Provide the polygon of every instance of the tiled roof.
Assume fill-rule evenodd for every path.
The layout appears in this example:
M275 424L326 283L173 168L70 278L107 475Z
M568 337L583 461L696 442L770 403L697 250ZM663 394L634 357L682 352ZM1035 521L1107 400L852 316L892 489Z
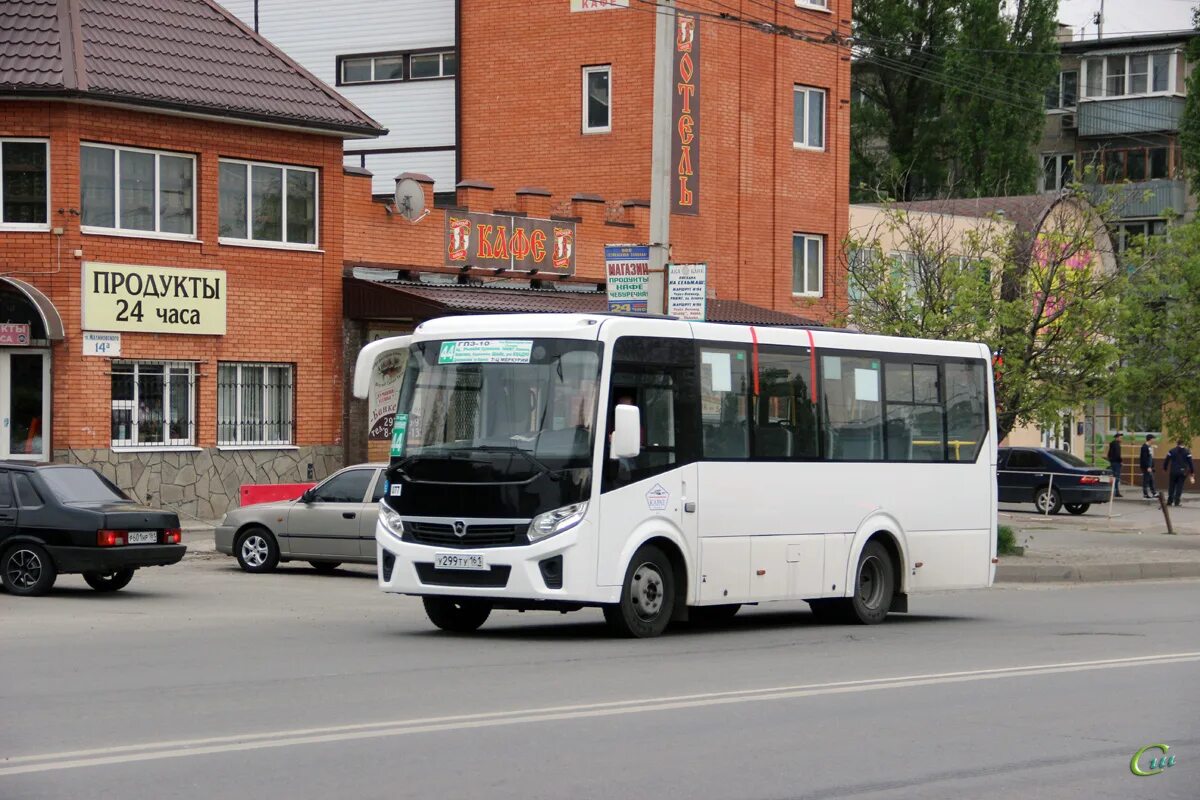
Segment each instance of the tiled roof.
M397 312L396 303L402 304L407 312L422 316L482 313L602 313L607 311L607 298L604 292L553 289L506 288L426 284L414 281L371 281L348 277L344 282L347 315L377 318L408 315ZM763 308L739 301L716 299L708 303L708 321L765 326L782 325L819 327L820 323L794 315Z
M61 87L63 83L63 63L59 56L60 38L56 3L48 0L29 0L22 2L0 2L0 91L12 88L40 89Z
M1035 230L1052 207L1062 199L1058 194L1034 194L1017 196L940 199L899 203L895 207L907 210L975 217L989 217L997 214L1014 223L1019 230L1029 233Z
M375 136L385 132L380 125L210 0L0 0L0 93L65 94L227 117L286 124L353 135Z

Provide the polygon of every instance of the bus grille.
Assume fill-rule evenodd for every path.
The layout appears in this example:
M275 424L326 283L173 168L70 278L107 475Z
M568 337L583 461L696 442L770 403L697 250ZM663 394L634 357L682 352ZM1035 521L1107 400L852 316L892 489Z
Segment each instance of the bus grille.
M495 565L486 571L436 569L433 564L417 562L415 565L419 580L425 585L497 588L504 588L507 584L511 570L510 565Z
M404 525L404 537L416 543L457 548L494 547L525 543L525 534L529 523L509 524L468 524L462 536L456 535L452 523L415 522L405 520Z

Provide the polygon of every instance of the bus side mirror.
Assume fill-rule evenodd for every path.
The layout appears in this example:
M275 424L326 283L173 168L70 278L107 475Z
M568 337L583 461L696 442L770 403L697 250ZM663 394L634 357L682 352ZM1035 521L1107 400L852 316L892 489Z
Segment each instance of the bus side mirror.
M614 409L614 427L610 447L610 458L614 460L625 458L634 458L639 455L641 434L640 409L636 406L630 405L617 405Z

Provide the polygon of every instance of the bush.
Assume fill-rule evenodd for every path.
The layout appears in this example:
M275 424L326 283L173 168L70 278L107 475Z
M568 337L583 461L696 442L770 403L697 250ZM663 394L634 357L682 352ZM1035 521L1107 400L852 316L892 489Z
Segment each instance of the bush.
M997 550L997 554L1001 556L1010 555L1023 555L1024 548L1017 545L1015 532L1010 526L998 525Z

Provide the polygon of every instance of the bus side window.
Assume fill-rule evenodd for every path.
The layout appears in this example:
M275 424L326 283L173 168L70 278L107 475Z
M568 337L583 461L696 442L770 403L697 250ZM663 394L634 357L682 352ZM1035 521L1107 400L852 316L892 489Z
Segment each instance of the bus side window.
M812 388L808 384L811 372L810 357L806 351L796 349L785 352L764 351L759 354L759 394L755 399L755 413L753 421L753 451L755 459L787 459L804 460L816 458L819 454L815 410L812 398Z
M748 359L745 349L700 346L700 391L703 449L705 459L749 459L749 405L750 385Z
M880 363L877 357L823 355L821 364L822 408L825 424L827 459L837 461L880 461L884 459L882 406L880 392Z

